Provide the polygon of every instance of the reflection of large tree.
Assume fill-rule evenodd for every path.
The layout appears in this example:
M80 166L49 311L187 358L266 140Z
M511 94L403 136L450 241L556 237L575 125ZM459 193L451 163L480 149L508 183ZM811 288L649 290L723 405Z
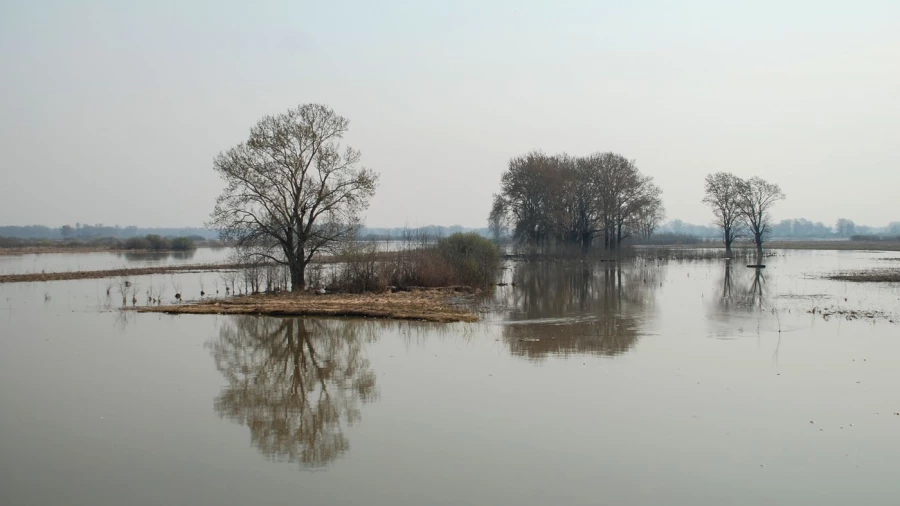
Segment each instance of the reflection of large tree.
M654 288L659 286L660 267L650 262L637 260L624 266L616 264L586 261L580 262L538 262L518 265L513 275L516 288L510 292L505 305L511 309L503 334L513 353L538 358L554 353L588 353L612 355L624 352L631 348L637 340L644 315L648 309Z
M360 419L360 403L376 399L375 375L363 353L363 343L374 338L365 322L296 318L275 318L243 316L232 319L220 329L219 336L210 346L218 369L229 383L215 401L215 410L221 416L247 426L250 430L253 445L263 454L275 460L297 462L304 466L316 467L326 465L349 450L349 443L342 430L344 424L349 425Z
M766 300L765 279L764 272L758 268L745 271L741 269L740 274L735 274L731 262L726 262L721 282L722 288L722 296L717 299L717 304L722 310L737 309L762 309Z

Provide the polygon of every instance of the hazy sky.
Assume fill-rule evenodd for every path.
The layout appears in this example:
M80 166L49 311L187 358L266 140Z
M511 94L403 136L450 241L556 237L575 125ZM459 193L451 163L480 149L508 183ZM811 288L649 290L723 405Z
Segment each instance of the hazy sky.
M707 224L712 216L701 203L704 174L722 170L778 182L789 198L775 208L775 219L805 217L830 223L840 216L876 226L900 219L900 11L899 1L611 2L580 1L236 2L147 1L0 1L0 224L96 223L149 226L202 225L223 185L211 168L214 155L244 140L258 118L307 102L325 103L352 121L348 142L361 151L365 165L381 173L380 185L366 217L368 226L444 224L482 226L509 158L533 149L577 155L613 150L635 160L662 187L669 218Z

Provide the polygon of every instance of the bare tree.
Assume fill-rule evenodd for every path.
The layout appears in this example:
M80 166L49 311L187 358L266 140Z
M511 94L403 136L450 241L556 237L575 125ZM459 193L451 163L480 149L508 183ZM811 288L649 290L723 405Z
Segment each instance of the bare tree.
M742 181L740 185L740 192L739 207L750 233L753 238L758 253L762 254L762 244L767 237L771 223L770 209L777 202L786 198L778 184L770 183L758 177L754 177L747 180Z
M358 214L365 209L376 188L378 174L359 165L360 152L341 145L344 133L348 130L349 121L324 105L306 104L279 115L264 117L252 128L248 140L215 157L214 168L228 185L217 201L210 225L218 229L223 238L236 241L238 247L253 247L254 256L286 266L290 270L292 290L299 291L305 288L305 268L314 255L353 235L358 228Z
M743 222L744 216L741 209L743 180L732 174L724 172L707 175L705 179L705 195L702 201L711 207L715 216L715 224L723 231L723 240L726 250L726 256L731 257L733 241L740 236L743 230Z
M647 239L655 232L659 225L665 217L665 209L659 195L653 195L640 207L633 217L631 226L635 229L642 238Z
M488 227L494 241L498 243L500 242L504 229L505 219L504 201L501 196L494 194L492 206L488 219Z

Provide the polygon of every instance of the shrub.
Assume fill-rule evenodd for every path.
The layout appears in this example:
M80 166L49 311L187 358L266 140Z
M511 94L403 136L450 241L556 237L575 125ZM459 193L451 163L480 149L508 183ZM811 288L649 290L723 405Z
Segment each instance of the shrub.
M170 240L170 249L177 251L185 251L192 250L196 249L196 244L191 238L187 237L178 237Z
M377 246L374 242L364 244L351 241L338 256L339 263L332 269L329 289L356 293L367 292L377 292L384 291L387 286L384 269L379 266ZM316 279L310 279L315 283Z
M133 237L126 240L123 245L124 249L129 250L144 250L149 249L149 243L146 238L140 237Z
M494 242L475 233L456 233L438 241L437 248L439 253L452 269L455 284L463 284L473 286L487 286L493 284L500 266L500 253Z
M500 265L500 253L493 242L476 234L457 233L439 241L435 244L422 240L408 242L405 248L395 251L379 252L375 243L351 243L338 255L329 275L328 289L349 292L384 291L389 285L402 289L413 287L441 287L459 285L466 285L474 287L484 287L494 284ZM311 281L320 276L310 276Z
M196 249L196 243L188 237L181 237L170 239L158 235L152 234L142 237L133 237L128 239L124 242L122 247L127 250L140 250L163 251L173 250L178 251L187 251Z

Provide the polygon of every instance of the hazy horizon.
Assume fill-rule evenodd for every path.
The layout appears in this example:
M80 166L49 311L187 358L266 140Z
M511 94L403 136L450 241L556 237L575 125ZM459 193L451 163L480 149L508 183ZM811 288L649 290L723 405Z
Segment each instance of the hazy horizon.
M446 225L484 228L491 201L510 158L532 150L579 155L612 150L631 159L662 188L668 218L696 224L710 224L713 214L701 203L705 174L726 170L742 177L759 176L779 184L788 197L774 208L774 220L802 217L832 225L838 217L877 227L900 219L897 203L900 114L900 3L747 2L737 6L712 2L620 4L571 1L552 5L535 2L454 2L447 5L349 2L315 3L268 2L250 6L235 2L154 3L78 2L17 3L0 0L0 141L3 153L0 225L60 225L77 221L147 227L203 226L223 185L212 169L213 156L244 140L257 119L305 103L324 103L351 120L347 143L361 151L363 164L381 173L380 185L365 217L367 227Z

